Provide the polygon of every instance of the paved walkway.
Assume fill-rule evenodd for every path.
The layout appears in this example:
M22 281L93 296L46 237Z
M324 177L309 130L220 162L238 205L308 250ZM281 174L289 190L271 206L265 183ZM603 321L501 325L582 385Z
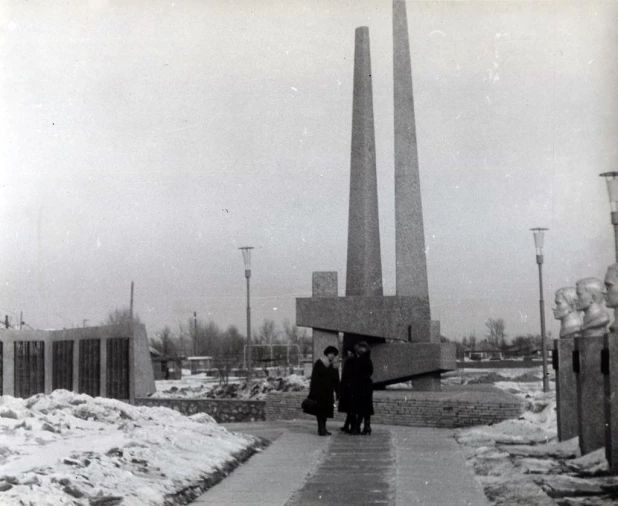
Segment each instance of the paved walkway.
M274 442L266 449L253 457L220 483L201 496L192 504L200 506L230 505L237 506L318 506L366 505L489 506L488 502L469 468L457 443L452 437L452 430L393 426L375 426L371 436L350 436L339 433L337 422L330 422L331 437L317 437L315 423L300 421L225 425L229 430L262 436Z

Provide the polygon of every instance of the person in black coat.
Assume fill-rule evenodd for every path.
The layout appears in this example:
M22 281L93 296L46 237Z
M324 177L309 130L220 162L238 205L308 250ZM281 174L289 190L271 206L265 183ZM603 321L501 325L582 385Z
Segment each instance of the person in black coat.
M308 398L317 402L317 411L316 416L318 424L318 434L321 436L327 436L332 434L326 430L326 422L327 418L333 418L335 397L339 396L339 373L334 364L336 358L338 354L338 349L332 346L328 346L324 351L324 356L317 360L314 364L311 377L309 394Z
M351 434L358 435L356 434L371 435L370 417L374 414L373 403L373 383L371 377L373 373L373 365L371 359L369 345L365 342L361 342L356 345L356 351L357 357L355 362L353 386L353 410L355 414L355 422ZM362 421L364 421L364 426L361 433L360 426Z
M346 414L344 425L340 430L345 433L349 433L354 424L353 397L353 387L354 371L356 356L352 348L348 348L345 353L346 355L343 363L340 386L338 411Z

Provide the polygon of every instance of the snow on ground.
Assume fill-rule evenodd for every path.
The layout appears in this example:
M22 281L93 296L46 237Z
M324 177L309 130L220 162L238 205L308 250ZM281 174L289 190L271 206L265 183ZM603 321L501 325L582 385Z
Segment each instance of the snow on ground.
M228 467L259 444L257 438L231 433L220 426L208 415L200 414L188 417L167 408L136 407L116 400L91 397L58 389L50 395L40 394L25 400L7 396L0 397L0 502L3 506L18 505L50 506L74 504L120 504L128 506L161 505L172 495L197 484Z
M517 419L508 420L489 426L479 426L457 430L455 437L462 446L468 462L492 503L498 505L525 505L529 506L556 505L572 506L579 505L599 506L618 504L618 477L609 476L607 472L608 467L603 448L585 456L580 455L578 438L558 443L556 414L555 383L550 382L550 393L542 392L542 371L539 367L525 370L511 369L478 369L474 371L466 370L465 383L490 383L528 401L528 409ZM528 381L535 376L537 381Z
M258 379L252 382L252 386L250 390L245 380L240 378L231 378L227 384L220 384L218 380L204 376L200 378L193 379L193 377L185 378L178 380L162 380L156 381L156 392L150 397L161 398L191 398L196 399L203 398L216 399L220 398L255 399L261 399L268 393L274 391L297 391L307 389L309 385L309 379L301 375L292 374L284 377L271 377Z

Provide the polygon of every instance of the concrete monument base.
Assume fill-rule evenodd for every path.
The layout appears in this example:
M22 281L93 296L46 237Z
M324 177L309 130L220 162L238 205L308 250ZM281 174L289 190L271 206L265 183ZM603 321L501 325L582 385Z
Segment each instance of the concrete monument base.
M577 405L577 397L576 376L573 370L573 362L574 338L554 339L553 361L556 377L556 389L558 437L561 442L578 436L579 432L578 426Z
M604 343L604 336L597 337L574 337L574 352L573 365L576 377L576 385L578 404L577 414L578 418L579 442L582 456L605 446L605 409L603 391L604 393L604 378L601 372L600 359Z
M605 442L606 458L609 464L610 471L614 473L618 472L618 395L615 393L618 392L618 334L612 333L604 336L604 357L602 357L602 367L604 386L605 420Z

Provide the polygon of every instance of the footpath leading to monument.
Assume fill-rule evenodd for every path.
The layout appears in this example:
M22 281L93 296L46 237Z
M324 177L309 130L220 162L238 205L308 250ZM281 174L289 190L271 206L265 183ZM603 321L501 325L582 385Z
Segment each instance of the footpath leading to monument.
M442 429L376 425L371 436L350 436L339 433L339 423L331 421L329 429L334 433L331 437L318 437L313 423L305 420L224 425L230 430L261 436L273 441L267 449L253 457L220 483L198 498L193 504L199 506L228 504L238 506L260 505L277 506L377 505L486 506L490 504L466 463L451 429Z

